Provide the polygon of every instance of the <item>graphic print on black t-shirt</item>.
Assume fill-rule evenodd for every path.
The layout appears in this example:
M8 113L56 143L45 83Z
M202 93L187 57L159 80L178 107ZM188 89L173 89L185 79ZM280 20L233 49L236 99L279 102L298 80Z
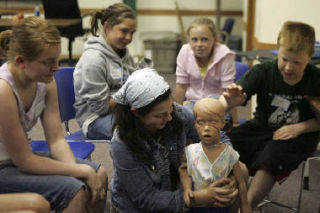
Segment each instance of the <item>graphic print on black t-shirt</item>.
M293 106L292 103L287 111L286 112L283 108L279 107L272 113L268 120L269 125L272 127L280 127L284 125L293 124L298 123L299 119L299 111L296 105L294 104Z

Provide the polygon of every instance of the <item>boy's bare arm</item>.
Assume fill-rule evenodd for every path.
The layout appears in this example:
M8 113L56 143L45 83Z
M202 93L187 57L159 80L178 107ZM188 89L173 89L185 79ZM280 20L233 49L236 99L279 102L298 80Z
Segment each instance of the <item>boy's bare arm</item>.
M315 114L315 118L314 118L301 122L295 124L285 125L280 128L274 132L273 139L276 140L286 140L298 137L299 135L310 132L319 131L320 129L320 97L316 96L315 96L307 98L309 101Z
M234 83L230 85L229 85L223 93L219 98L219 100L223 105L225 109L225 111L229 111L231 109L236 106L238 106L244 103L247 97L246 93L243 92L241 86Z
M252 210L248 202L247 191L247 186L244 179L239 163L239 160L233 167L233 173L238 183L239 193L240 198L241 202L241 208L240 206L241 213L251 213L252 211Z
M298 137L299 135L304 134L310 132L319 131L320 129L320 122L315 118L313 118L308 120L294 124L285 125L275 131L273 135L273 140L287 140Z

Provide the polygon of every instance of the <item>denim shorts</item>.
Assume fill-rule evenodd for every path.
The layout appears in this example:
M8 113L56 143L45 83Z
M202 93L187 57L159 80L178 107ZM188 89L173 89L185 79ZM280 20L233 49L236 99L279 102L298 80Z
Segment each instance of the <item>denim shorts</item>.
M0 165L0 194L4 193L27 192L32 192L37 193L42 195L49 201L51 206L51 210L53 210L57 213L61 212L68 206L70 202L81 188L86 186L84 183L76 178L70 176L58 175L38 175L25 173L19 170L16 166L12 164L6 165ZM97 171L101 165L85 160L81 159L77 159L77 164L86 164L90 166ZM37 154L43 156L50 157L49 153L38 152Z

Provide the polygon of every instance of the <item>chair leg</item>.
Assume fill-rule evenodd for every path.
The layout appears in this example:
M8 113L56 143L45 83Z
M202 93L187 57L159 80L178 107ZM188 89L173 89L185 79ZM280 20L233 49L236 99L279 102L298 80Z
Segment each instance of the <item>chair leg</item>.
M267 196L262 202L258 204L257 208L258 208L260 213L264 213L263 207L266 205L270 204L272 202L269 200L269 196Z
M68 56L69 61L69 65L72 66L73 65L72 54L72 44L74 40L73 38L69 38L68 44L69 58Z
M305 164L304 162L302 173L303 171L302 175L303 175L302 179L303 183L303 189L308 190L309 190L309 160L311 159L307 158L305 161Z
M297 212L299 213L300 211L302 197L302 193L305 188L306 187L304 187L306 183L305 184L306 178L305 180L306 176L305 175L309 176L309 159L306 159L306 160L302 162L301 178L300 183L300 187L298 199ZM308 187L308 182L307 185Z
M295 211L298 213L300 213L301 204L302 198L302 194L303 190L309 190L309 159L306 159L306 160L302 162L302 167L300 183L300 187L299 191L297 208L292 207L273 201L272 202L269 198L269 195L257 206L260 211L260 213L263 213L263 207L266 205L271 204L285 208Z

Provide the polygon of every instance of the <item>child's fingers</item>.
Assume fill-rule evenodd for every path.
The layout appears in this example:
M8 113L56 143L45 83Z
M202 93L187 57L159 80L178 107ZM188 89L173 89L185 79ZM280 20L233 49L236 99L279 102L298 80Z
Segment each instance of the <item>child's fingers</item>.
M189 198L194 198L194 196L191 190L188 194Z
M190 201L189 196L185 196L184 199L185 202L187 206L190 206Z
M229 183L229 180L227 178L223 178L219 180L218 180L213 183L212 183L214 187L218 187L227 183Z

